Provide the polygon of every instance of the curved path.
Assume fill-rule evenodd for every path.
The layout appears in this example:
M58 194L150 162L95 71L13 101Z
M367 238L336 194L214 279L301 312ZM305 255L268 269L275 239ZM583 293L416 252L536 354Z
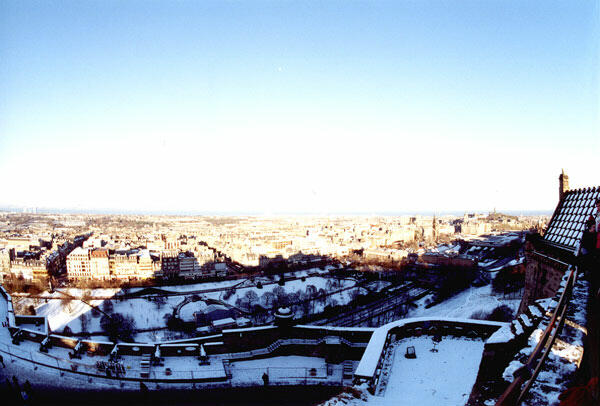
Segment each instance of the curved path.
M212 304L221 305L228 308L239 312L246 315L251 315L252 313L230 304L222 300L210 298L200 297L197 300L193 297L197 295L193 295L191 296L186 296L183 301L179 302L174 308L172 313L174 317L180 317L179 315L181 308L187 304L194 302L200 301L204 302L208 305Z

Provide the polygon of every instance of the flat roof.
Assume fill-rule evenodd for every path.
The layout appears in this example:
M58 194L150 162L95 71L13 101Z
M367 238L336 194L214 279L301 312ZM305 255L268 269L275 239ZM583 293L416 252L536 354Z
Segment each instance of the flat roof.
M403 326L410 323L430 321L431 322L449 322L471 324L494 326L501 327L507 324L503 322L487 321L471 319L432 317L421 317L417 318L408 318L392 322L376 329L371 337L354 375L365 377L373 377L377 368L389 331L394 328Z

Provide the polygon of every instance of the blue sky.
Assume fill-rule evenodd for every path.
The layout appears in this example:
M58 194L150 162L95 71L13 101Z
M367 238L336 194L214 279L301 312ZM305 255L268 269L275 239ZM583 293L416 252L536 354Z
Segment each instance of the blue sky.
M169 211L348 212L553 209L557 196L557 177L564 166L574 187L599 185L599 8L595 1L172 1L3 1L0 6L0 171L5 179L0 205Z

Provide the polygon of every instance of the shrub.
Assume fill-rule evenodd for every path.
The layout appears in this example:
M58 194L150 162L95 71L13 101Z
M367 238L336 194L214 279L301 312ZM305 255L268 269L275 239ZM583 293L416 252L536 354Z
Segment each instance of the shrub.
M521 289L524 285L524 275L517 270L512 268L505 268L507 269L500 270L492 282L492 287L495 293L510 293L515 292Z
M512 309L506 305L501 305L492 310L492 312L488 315L487 320L494 321L507 322L512 320L514 316Z
M105 313L109 313L113 311L113 304L111 300L104 300L102 303L102 309Z
M116 341L118 339L125 341L133 341L133 334L135 330L135 322L133 318L119 313L116 313L110 316L104 315L100 321L100 325L103 330L112 341Z
M235 294L235 288L234 290L233 288L228 290L223 293L223 300L227 301L228 300Z
M170 330L180 331L183 330L184 326L184 322L179 318L170 314L165 315L165 316L167 328Z
M359 389L352 387L344 387L343 392L351 395L355 398L357 399L361 399L363 398L363 394Z

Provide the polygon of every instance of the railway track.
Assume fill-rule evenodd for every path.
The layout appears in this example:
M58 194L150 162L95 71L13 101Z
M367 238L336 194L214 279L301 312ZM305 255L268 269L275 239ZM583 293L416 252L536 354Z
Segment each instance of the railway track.
M327 325L343 327L352 327L359 326L366 323L371 325L373 320L378 320L377 324L384 323L390 321L397 315L401 315L406 313L407 308L410 304L426 295L431 290L410 284L403 289L389 290L390 296L385 297L367 305L352 310L334 317L313 322L314 325Z

